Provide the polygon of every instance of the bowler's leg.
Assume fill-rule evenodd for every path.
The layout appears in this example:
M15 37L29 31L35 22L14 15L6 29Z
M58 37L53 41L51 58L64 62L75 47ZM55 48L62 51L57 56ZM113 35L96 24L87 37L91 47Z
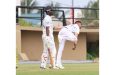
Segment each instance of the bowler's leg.
M56 66L62 66L62 61L61 60L62 54L64 47L65 43L65 39L61 38L63 37L58 37L59 41L59 47L57 55L56 64Z

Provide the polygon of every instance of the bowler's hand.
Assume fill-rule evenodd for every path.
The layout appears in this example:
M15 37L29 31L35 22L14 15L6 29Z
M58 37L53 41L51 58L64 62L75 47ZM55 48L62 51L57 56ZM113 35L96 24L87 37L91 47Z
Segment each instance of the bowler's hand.
M75 47L73 48L71 49L74 50L77 48Z

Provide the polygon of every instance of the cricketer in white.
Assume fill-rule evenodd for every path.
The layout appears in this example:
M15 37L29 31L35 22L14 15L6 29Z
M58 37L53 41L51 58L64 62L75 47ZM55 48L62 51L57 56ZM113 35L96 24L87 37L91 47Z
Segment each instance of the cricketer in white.
M53 68L55 68L55 61L56 53L56 49L54 41L53 30L53 24L51 16L52 14L50 7L46 7L46 11L45 9L46 13L46 15L43 21L43 28L42 26L43 30L42 28L43 32L42 36L43 44L43 52L41 58L41 63L40 68L44 69L43 68L45 69L46 67L47 62L48 58L48 55L49 57L51 53L52 62L51 60L49 61L53 63L50 63ZM50 50L50 54L49 55L48 48Z
M49 56L50 62L50 68L57 69L59 69L55 66L56 60L56 49L54 39L53 33L53 29L61 29L62 27L61 26L57 26L57 27L53 25L52 17L51 16L53 15L52 8L49 6L48 5L45 9L46 15L43 21L42 31L43 31L42 37L43 43L43 52L41 56L41 63L40 68L45 69L46 69L46 66L48 58Z
M63 67L61 59L63 50L64 50L65 41L68 40L74 43L74 48L71 49L75 50L78 38L77 40L77 38L79 34L81 26L81 21L78 21L78 20L74 23L76 24L73 24L65 26L60 30L58 35L59 47L57 55L56 63L56 67L61 68L59 69L64 69L64 67Z

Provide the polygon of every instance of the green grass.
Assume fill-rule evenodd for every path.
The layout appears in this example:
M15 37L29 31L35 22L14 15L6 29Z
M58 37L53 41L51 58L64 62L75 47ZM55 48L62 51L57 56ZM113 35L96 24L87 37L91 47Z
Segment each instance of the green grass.
M16 75L99 75L99 64L97 63L87 63L85 64L64 64L65 69L61 70L61 69L56 70L52 69L48 69L42 70L40 69L38 64L20 64L18 65L18 69L16 71Z

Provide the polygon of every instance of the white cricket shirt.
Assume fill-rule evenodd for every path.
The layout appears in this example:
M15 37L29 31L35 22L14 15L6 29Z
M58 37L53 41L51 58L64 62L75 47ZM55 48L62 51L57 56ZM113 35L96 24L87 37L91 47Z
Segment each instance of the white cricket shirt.
M79 35L80 30L79 26L76 24L70 24L72 25L68 25L64 27L66 28L70 31L73 32L77 32Z
M49 35L53 35L53 24L51 16L47 15L46 15L43 21L43 35L47 36L46 35L46 27L50 26L49 27L49 31L50 31Z

